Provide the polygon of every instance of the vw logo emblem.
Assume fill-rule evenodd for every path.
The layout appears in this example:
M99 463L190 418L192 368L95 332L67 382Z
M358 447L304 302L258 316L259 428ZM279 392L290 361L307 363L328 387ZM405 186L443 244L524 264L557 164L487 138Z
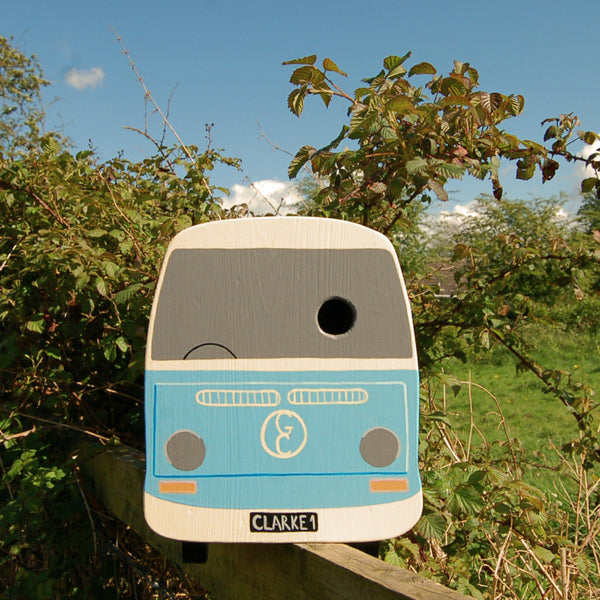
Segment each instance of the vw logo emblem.
M292 458L300 453L306 445L307 439L307 429L305 424L301 417L295 412L288 410L279 410L270 414L263 423L260 434L262 446L267 453L275 458L286 459Z

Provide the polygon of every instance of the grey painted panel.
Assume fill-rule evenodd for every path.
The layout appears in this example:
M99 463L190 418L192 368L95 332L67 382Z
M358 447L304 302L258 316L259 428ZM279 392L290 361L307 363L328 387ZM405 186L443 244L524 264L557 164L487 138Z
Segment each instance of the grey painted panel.
M392 254L381 249L259 249L176 249L171 254L157 305L152 352L154 360L180 359L199 345L212 344L225 348L237 358L280 358L291 357L340 358L405 358L411 356L410 329L402 288ZM326 335L316 322L319 310L330 298L340 298L347 301L354 311L355 320L350 330L340 335ZM201 357L216 358L224 355L207 353Z

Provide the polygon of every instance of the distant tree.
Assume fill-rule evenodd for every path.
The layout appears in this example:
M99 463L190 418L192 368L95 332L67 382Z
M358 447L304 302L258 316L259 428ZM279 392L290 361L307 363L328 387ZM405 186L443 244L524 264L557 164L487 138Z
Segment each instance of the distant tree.
M577 213L587 232L590 233L600 231L600 199L595 192L588 192L583 195L582 201Z
M0 148L6 157L20 155L39 147L40 139L43 129L45 112L42 105L42 90L50 83L44 77L35 56L26 56L16 48L14 39L0 36Z
M577 249L576 233L573 229L573 219L569 219L563 209L565 198L536 199L528 201L506 199L499 203L489 196L481 196L472 204L470 214L461 219L460 226L454 237L454 244L466 244L475 252L486 258L488 271L501 268L499 262L504 263L505 274L494 283L488 286L487 293L491 294L496 290L508 297L514 294L551 306L561 294L564 287L573 287L581 293L577 279L579 260L569 260L581 255L585 257L585 251ZM528 254L528 262L526 268L515 259ZM527 249L536 249L527 254Z

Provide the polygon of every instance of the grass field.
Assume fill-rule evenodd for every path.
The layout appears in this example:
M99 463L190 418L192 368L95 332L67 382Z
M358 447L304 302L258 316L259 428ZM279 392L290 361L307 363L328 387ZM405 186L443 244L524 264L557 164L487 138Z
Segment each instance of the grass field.
M472 406L476 424L482 435L475 434L474 442L478 443L482 436L489 442L505 442L506 436L500 414L504 416L509 436L524 448L526 455L526 480L542 489L553 490L556 477L555 472L547 468L556 466L560 460L553 446L560 447L577 436L577 428L575 420L566 407L555 397L542 391L543 383L533 373L517 373L514 360L506 350L495 350L484 358L472 358L465 364L457 360L450 360L445 369L465 382L472 381L473 385L464 384L457 395L447 394L446 408L455 429L462 439L467 439L470 427L470 411ZM572 373L573 379L589 385L600 393L600 340L588 334L569 334L537 328L531 332L537 348L531 355L545 368L560 369Z

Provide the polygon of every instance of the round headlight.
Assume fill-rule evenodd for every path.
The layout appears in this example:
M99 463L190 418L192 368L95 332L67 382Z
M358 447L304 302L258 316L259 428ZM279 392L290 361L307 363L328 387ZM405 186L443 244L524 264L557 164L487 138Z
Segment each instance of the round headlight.
M394 432L388 429L382 428L375 428L366 432L362 438L360 444L360 453L363 459L369 464L378 468L389 466L399 456L400 448L400 443L398 438Z
M176 468L183 471L191 471L196 469L203 463L206 452L205 445L203 439L195 433L190 431L182 430L170 436L165 445L165 454L169 462Z

